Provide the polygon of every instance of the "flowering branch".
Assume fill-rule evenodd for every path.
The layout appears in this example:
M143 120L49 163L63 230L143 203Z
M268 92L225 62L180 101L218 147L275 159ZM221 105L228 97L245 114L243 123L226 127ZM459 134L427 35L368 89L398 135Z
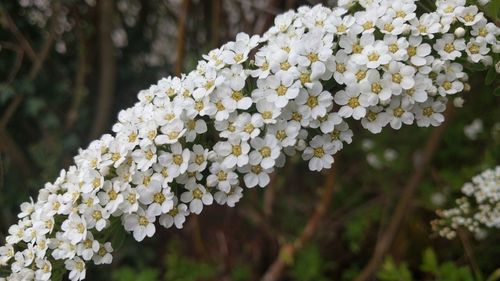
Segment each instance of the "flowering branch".
M322 6L306 7L277 16L272 27L260 37L239 33L235 40L209 52L193 71L186 75L164 78L148 89L140 91L136 105L119 113L118 121L113 127L114 135L107 134L94 141L74 158L76 164L61 172L55 182L46 184L36 199L22 204L18 223L10 227L5 246L0 247L0 274L8 280L58 280L67 270L70 281L85 279L87 263L102 264L111 263L113 248L109 239L124 228L138 241L154 235L158 226L182 228L188 214L200 214L205 206L215 203L232 207L242 198L243 185L249 188L267 186L275 169L284 166L288 156L300 154L313 172L331 168L335 154L353 139L348 122L357 121L373 134L388 126L396 130L414 123L419 127L440 126L445 120L444 112L449 96L454 96L468 87L463 65L480 64L489 67L498 61L500 28L487 21L476 6L465 6L465 0L437 0L435 12L420 13L414 0L396 1L370 1L341 1L341 7L330 9ZM308 240L325 210L321 208L306 227L302 235L287 251ZM329 202L331 195L326 191L322 200Z

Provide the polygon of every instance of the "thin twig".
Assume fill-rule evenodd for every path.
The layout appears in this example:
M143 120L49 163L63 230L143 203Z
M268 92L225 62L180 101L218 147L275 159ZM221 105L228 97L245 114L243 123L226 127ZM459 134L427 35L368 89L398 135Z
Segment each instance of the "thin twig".
M305 243L309 241L317 228L320 221L323 217L330 204L334 189L335 169L334 167L327 175L324 183L322 187L322 191L321 198L314 212L308 220L300 236L291 243L287 243L280 248L279 255L269 268L261 279L261 281L275 281L280 278L284 270L293 258L296 252L302 248Z
M10 14L5 10L3 10L2 13L2 23L14 36L28 56L32 61L36 61L38 59L36 54L30 43L26 37L21 33Z
M276 189L278 188L278 184L276 172L274 172L269 176L271 177L270 182L265 190L264 194L263 205L263 213L265 218L268 219L272 216L273 209L273 205L275 197Z
M483 280L481 271L477 263L474 253L468 234L462 229L458 229L457 233L460 240L464 248L465 253L470 264L477 277L479 277L479 280Z
M414 171L403 189L401 197L391 218L387 229L377 242L373 255L367 264L360 273L354 280L357 281L365 281L370 279L380 265L384 257L392 244L397 233L408 211L417 188L423 178L426 171L440 143L451 117L453 107L448 104L448 107L445 113L445 123L434 129L427 142L421 157L415 165Z

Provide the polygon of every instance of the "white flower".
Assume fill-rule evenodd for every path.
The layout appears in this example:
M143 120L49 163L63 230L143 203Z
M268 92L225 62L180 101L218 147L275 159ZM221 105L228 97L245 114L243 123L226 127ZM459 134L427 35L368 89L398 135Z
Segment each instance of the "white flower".
M35 273L35 279L38 280L43 281L50 280L50 278L52 274L52 265L49 260L46 259L42 259L38 258L35 263L37 268L37 269Z
M345 118L352 117L357 120L363 118L366 114L366 109L371 103L367 100L360 98L360 91L353 87L347 87L345 91L343 90L336 93L334 97L334 100L337 104L342 106L338 113L341 117Z
M192 153L190 153L190 156L189 165L187 169L189 171L187 172L204 171L207 165L208 149L206 149L202 146L196 143L193 147Z
M197 100L199 100L207 96L214 91L215 88L222 84L224 80L224 76L217 76L218 73L217 70L211 67L208 67L202 71L204 71L204 75L198 78L196 82L198 86L193 93L193 97Z
M293 99L298 96L300 81L293 81L293 77L286 75L282 73L279 73L275 76L269 76L266 81L270 89L266 91L268 101L274 103L277 107L281 108L285 107L289 100Z
M136 213L128 214L123 217L123 223L125 230L133 232L133 236L135 240L140 242L146 237L152 237L156 231L154 224L155 220L155 216L148 214L143 208L139 208Z
M404 37L399 37L392 35L385 34L383 39L384 43L388 46L389 54L392 58L393 60L400 61L404 60L407 56L407 48L409 47L409 43L407 39Z
M409 106L406 106L401 103L401 99L397 98L393 98L389 106L386 110L389 117L389 122L392 128L397 130L401 128L402 124L409 125L413 123L414 119L414 115L410 111Z
M228 192L221 191L217 191L214 195L214 199L218 204L222 205L226 204L230 207L234 207L237 202L241 199L243 195L242 194L243 189L241 187L237 186L233 186Z
M407 90L412 88L416 84L414 79L415 75L415 68L411 66L405 65L401 63L395 62L391 62L388 68L388 72L384 73L384 78L389 79L392 83L392 89L393 93L397 95L401 93L402 90Z
M261 161L259 156L255 154L251 154L249 164L243 167L239 168L240 172L245 174L243 178L246 186L250 188L257 186L264 187L268 185L270 181L269 175L273 170L272 168L266 169L263 168L260 163Z
M204 186L199 184L194 181L191 181L185 185L186 191L181 194L180 200L185 203L189 203L189 210L193 213L200 214L203 209L203 205L211 205L213 201L213 197L211 193L206 190Z
M156 147L153 145L148 145L148 146L137 149L133 152L132 153L132 157L136 163L139 170L144 171L148 169L156 162L157 158L156 151Z
M163 188L159 185L153 185L143 192L140 197L139 201L147 206L147 213L153 216L158 216L162 214L166 213L172 209L174 203L173 200L174 195L171 191L169 187Z
M389 55L388 46L382 41L375 41L372 46L371 44L364 47L360 55L353 57L353 61L360 65L366 65L368 68L373 69L386 64L391 60L391 56Z
M426 57L430 54L432 50L430 45L426 43L422 43L422 37L420 36L411 36L409 39L409 45L407 48L407 54L410 59L411 63L416 66L422 66L426 64L427 62Z
M181 144L175 143L170 146L171 153L164 153L159 156L159 163L168 168L168 173L175 177L183 173L187 170L189 163L190 155L190 151L186 148L182 148Z
M490 62L487 64L491 64L491 57L486 57L485 55L489 53L490 49L486 46L486 41L480 38L474 39L476 38L471 38L471 40L467 43L466 52L468 54L468 58L471 62L477 63L480 61Z
M302 157L305 160L309 160L309 169L312 171L320 171L323 169L329 169L334 161L332 156L336 151L334 146L329 139L325 136L315 136L311 141L304 151Z
M464 7L460 7L458 12L457 15L458 20L462 22L465 26L472 26L474 25L482 19L483 19L483 14L482 12L478 13L478 7L473 5L472 6Z
M187 216L189 215L189 213L187 205L180 203L181 204L177 203L175 205L167 214L163 214L159 219L159 223L166 228L170 228L174 224L176 228L180 229L182 228Z
M468 125L467 124L464 128L464 133L468 139L472 140L476 140L478 137L478 135L482 133L484 129L483 128L483 121L480 119L474 119L473 122Z
M360 103L364 106L370 106L377 105L381 101L385 101L389 100L392 94L398 95L397 91L392 91L393 88L391 82L393 80L392 76L389 71L385 73L383 79L378 71L379 70L369 70L366 75L366 79L360 82L360 91L361 89ZM402 76L401 74L397 73L397 75ZM398 71L397 68L393 71Z
M62 223L61 228L64 232L64 237L70 241L71 243L75 245L85 239L87 234L87 223L85 219L84 219L76 213L72 212L64 222Z
M216 162L211 165L210 170L211 174L207 177L206 182L207 182L207 186L212 187L216 187L220 190L226 193L230 191L232 185L236 185L238 182L238 175L230 170L223 169L219 163Z
M466 46L463 38L455 39L454 35L450 34L444 34L442 38L436 40L436 42L433 46L434 50L436 50L443 60L453 60L458 57L462 55L461 51L465 50Z
M245 112L241 114L236 118L234 126L235 126L238 132L239 137L244 141L248 141L248 140L257 136L260 134L261 130L260 128L264 125L264 121L261 114L255 114L251 115Z
M387 125L389 121L389 117L386 112L383 111L383 107L379 106L369 107L366 115L361 121L362 126L367 129L371 132L375 134L380 133L383 127Z
M112 257L111 253L114 251L110 242L106 242L106 243L100 245L99 250L98 250L96 255L93 256L93 258L94 264L98 265L103 264L111 264L112 262Z
M248 155L250 148L247 142L241 140L236 138L230 138L224 142L219 142L214 146L214 150L218 155L224 159L222 165L226 168L230 169L236 166L241 167L248 163Z
M289 122L281 120L274 124L269 126L267 134L272 134L277 138L278 142L281 147L286 147L295 145L297 137L299 132L300 126L297 122Z
M278 141L274 135L268 134L263 138L258 137L254 138L250 141L251 145L254 150L249 154L259 160L257 160L264 169L272 168L275 164L275 160L279 157L280 153L280 148L278 144Z
M423 13L418 20L413 20L411 27L413 36L427 36L432 39L434 38L434 34L439 33L441 28L440 19L439 15L432 13Z
M314 83L313 87L307 90L301 90L296 100L297 104L301 105L301 112L309 111L308 115L310 115L314 119L326 115L328 109L332 104L333 96L327 91L322 91L322 87L320 83Z
M201 119L191 119L186 122L186 129L185 138L187 142L191 142L195 140L196 136L199 135L203 134L207 132L207 126L205 121Z
M94 228L98 231L100 231L106 227L110 213L105 209L99 205L98 204L90 208L88 208L84 213L84 217L87 223L87 226L89 229Z
M77 246L76 254L82 258L87 261L90 260L99 249L99 241L95 240L91 232L87 232L87 236L86 239L79 243Z
M446 103L441 100L434 100L430 99L425 102L417 105L414 109L417 125L420 127L427 127L430 125L434 126L438 126L444 121L444 117L441 113L446 109Z
M86 268L85 263L81 258L77 257L74 257L76 258L66 260L64 263L65 264L65 268L69 271L69 275L68 278L72 281L82 280L85 279L86 275Z
M157 136L155 139L155 143L159 145L166 144L173 144L177 142L179 138L183 136L186 131L184 124L180 119L176 119L172 121L172 122L161 127L161 130L162 134Z

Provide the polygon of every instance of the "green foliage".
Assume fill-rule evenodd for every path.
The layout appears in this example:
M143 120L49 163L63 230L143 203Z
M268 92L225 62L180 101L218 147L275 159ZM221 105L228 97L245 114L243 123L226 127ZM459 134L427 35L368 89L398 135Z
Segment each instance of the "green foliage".
M213 278L216 272L215 268L211 265L205 262L196 261L185 256L180 253L178 243L173 242L168 245L167 251L166 264L165 281L196 281L202 279L206 279Z
M121 267L113 272L113 281L155 281L159 280L159 275L158 271L152 268L146 268L138 270L128 267Z
M422 261L420 267L421 272L429 277L424 280L445 281L479 281L482 279L476 279L473 275L468 267L464 266L459 266L450 261L439 264L435 251L431 247L424 250L422 257ZM387 257L384 262L382 267L377 274L377 277L382 281L404 281L421 280L413 276L407 263L403 262L397 265L391 257Z
M380 271L377 273L377 277L382 281L412 281L413 279L406 263L402 263L397 266L394 261L391 257L385 258L385 260Z
M329 268L331 268L331 262L327 261L323 258L319 248L315 243L306 247L299 252L293 264L290 274L293 280L298 281L323 281L330 280L326 273Z

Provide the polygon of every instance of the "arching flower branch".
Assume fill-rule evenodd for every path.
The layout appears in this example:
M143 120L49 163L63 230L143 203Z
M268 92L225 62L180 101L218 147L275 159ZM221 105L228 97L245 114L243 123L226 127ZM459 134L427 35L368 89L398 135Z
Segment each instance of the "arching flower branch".
M437 126L443 122L443 112L449 96L454 96L468 87L464 64L481 64L490 66L498 61L500 30L494 23L489 23L476 6L465 6L465 0L437 0L435 12L421 13L414 0L396 1L383 0L342 3L342 7L331 9L322 6L306 7L277 16L274 26L261 37L239 34L235 40L209 52L193 71L180 77L167 77L138 94L139 101L132 107L121 111L113 128L115 135L105 135L75 156L75 165L63 171L53 183L47 183L35 200L22 204L18 223L10 227L5 246L0 247L0 265L7 280L57 280L67 270L72 281L86 278L86 264L91 261L96 264L111 263L113 249L108 237L123 227L138 241L154 235L158 226L182 228L185 219L190 213L198 214L214 202L233 207L242 197L243 187L265 187L269 182L269 174L285 164L286 156L300 154L313 172L331 168L336 153L351 141L353 133L346 121L357 121L373 134L388 126L397 129L414 123L420 127Z

